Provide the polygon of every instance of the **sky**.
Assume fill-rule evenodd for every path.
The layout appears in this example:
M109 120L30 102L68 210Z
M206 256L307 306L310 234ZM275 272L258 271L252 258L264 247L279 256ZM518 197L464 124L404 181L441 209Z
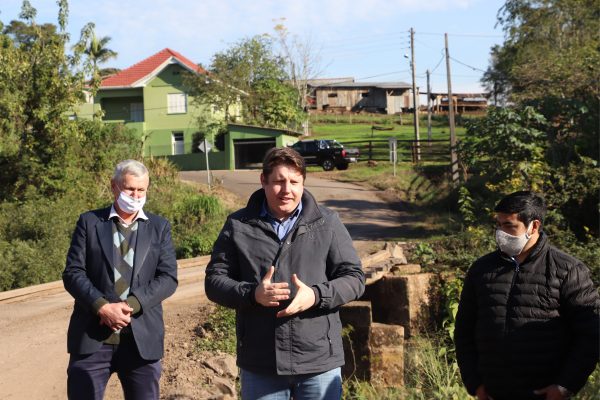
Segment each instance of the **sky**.
M275 24L283 22L290 34L295 36L302 42L310 42L315 54L319 54L319 78L352 77L357 81L372 82L411 82L410 45L410 28L414 29L416 83L422 93L426 91L426 70L430 69L432 92L447 92L446 66L444 58L444 33L448 33L453 92L479 92L483 90L479 81L489 62L490 47L502 43L504 35L501 27L496 27L497 13L505 2L498 0L206 0L199 1L147 0L69 0L69 30L72 42L78 40L82 26L89 22L95 22L97 36L110 36L109 48L118 52L118 57L107 62L102 67L126 68L168 47L205 66L210 65L213 54L223 51L240 40L262 34L273 34ZM58 8L55 0L29 0L37 12L36 23L57 23ZM22 0L0 0L0 20L5 24L19 16Z

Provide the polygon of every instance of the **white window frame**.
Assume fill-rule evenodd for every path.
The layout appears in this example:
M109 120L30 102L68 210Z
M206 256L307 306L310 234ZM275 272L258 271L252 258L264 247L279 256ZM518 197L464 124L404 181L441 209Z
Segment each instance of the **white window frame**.
M185 143L184 132L182 131L173 131L171 135L172 143L172 155L176 155L185 154Z
M187 95L184 93L168 93L167 96L167 114L183 114L187 113Z

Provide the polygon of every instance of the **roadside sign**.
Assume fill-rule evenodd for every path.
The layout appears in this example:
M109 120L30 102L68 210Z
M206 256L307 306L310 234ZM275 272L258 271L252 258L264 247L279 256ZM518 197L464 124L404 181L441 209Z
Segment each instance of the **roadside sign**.
M207 178L209 190L211 190L211 178L209 164L208 152L210 152L212 148L212 145L205 139L198 145L198 149L205 154L205 162L207 174Z
M198 146L198 148L201 152L206 153L211 151L212 150L212 146L209 141L203 140Z
M388 139L389 145L390 162L393 164L393 175L396 176L397 151L397 139L394 137L391 137Z

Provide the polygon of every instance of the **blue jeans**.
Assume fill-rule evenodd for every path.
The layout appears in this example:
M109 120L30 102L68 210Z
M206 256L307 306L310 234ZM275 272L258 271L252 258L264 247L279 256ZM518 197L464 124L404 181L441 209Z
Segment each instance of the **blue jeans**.
M242 369L240 374L241 380L241 396L242 400L290 400L292 395L294 400L341 400L342 391L341 368L338 368L322 373L298 375L284 375L262 374L255 373Z

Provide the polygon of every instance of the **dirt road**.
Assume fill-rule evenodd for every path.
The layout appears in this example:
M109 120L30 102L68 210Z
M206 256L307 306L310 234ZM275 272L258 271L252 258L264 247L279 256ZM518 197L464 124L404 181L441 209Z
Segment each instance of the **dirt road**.
M44 294L22 299L0 301L0 320L2 324L0 331L0 399L6 400L41 399L66 399L66 370L68 359L66 351L66 332L73 302L69 294L63 291L55 294ZM203 286L204 267L179 269L179 278L180 284L176 293L165 302L165 314L169 313L172 309L205 301ZM107 392L107 399L120 398L117 385L112 384Z
M66 351L66 331L73 301L69 294L59 289L58 293L0 301L0 394L0 399L66 399L66 369L68 358ZM310 176L306 185L320 202L338 211L355 241L363 239L372 240L400 236L403 228L399 222L405 216L401 211L395 210L374 191L355 185L324 180ZM176 294L165 303L165 314L166 324L178 324L186 315L186 309L192 309L206 301L203 289L203 267L180 269L180 284ZM259 177L257 171L218 171L216 175L223 186L245 199L258 188ZM107 392L107 399L121 399L120 391L113 376ZM182 179L205 182L206 176L196 172L181 173ZM173 341L173 335L182 335L178 326L167 326L167 340ZM168 396L167 398L184 398Z

